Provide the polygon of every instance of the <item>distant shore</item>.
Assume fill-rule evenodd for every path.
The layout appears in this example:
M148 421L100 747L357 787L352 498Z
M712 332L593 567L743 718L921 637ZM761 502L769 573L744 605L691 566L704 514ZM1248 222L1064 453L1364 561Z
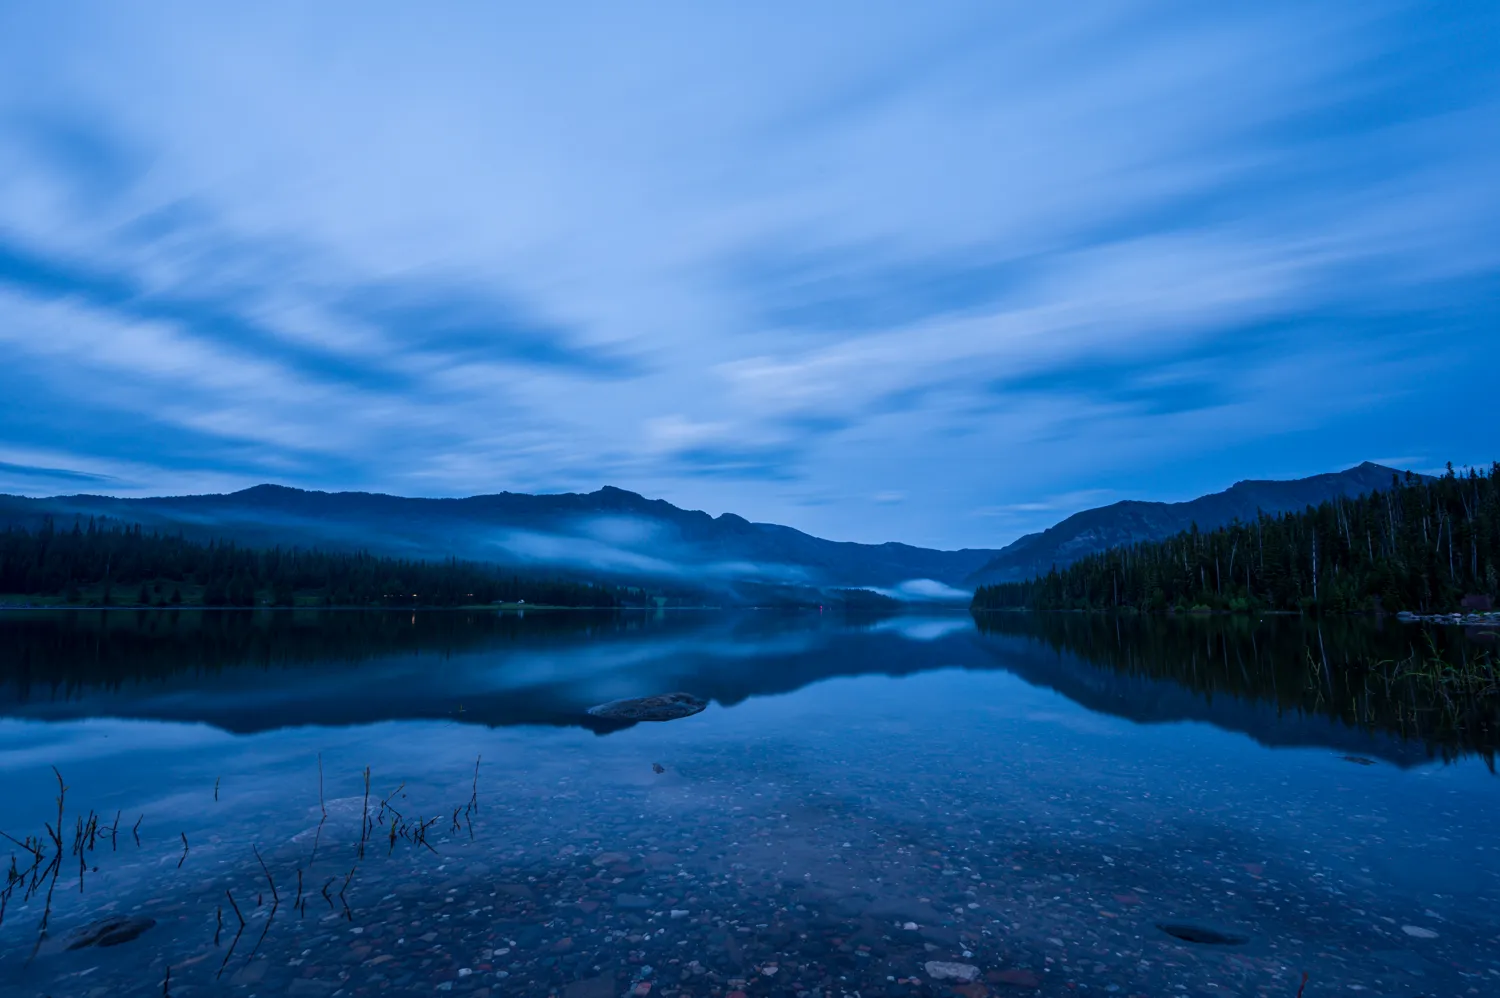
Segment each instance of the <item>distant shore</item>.
M505 612L560 611L617 611L708 610L725 609L718 606L574 606L535 604L510 604L488 605L473 604L453 605L424 604L420 605L300 604L291 606L266 604L252 606L187 604L90 604L51 602L0 602L0 610L139 611L268 611L287 612L348 611L482 611Z

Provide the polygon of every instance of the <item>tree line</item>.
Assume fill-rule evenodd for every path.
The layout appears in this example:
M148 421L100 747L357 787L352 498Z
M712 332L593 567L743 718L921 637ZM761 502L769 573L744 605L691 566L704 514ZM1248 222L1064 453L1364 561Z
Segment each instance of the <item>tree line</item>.
M1015 608L1059 610L1119 609L1152 612L1179 610L1358 612L1409 610L1426 614L1457 609L1466 596L1500 594L1500 465L1456 474L1451 465L1443 477L1394 476L1389 488L1354 498L1337 498L1297 513L1266 515L1206 532L1194 527L1166 539L1116 547L1027 581L979 587L971 605L980 610Z
M132 525L91 519L60 530L49 517L36 530L11 526L0 534L0 593L57 598L68 603L92 605L323 606L451 606L521 601L542 605L611 607L644 601L644 593L627 587L510 575L493 566L456 559L429 561L295 548L254 549L227 542L202 543Z

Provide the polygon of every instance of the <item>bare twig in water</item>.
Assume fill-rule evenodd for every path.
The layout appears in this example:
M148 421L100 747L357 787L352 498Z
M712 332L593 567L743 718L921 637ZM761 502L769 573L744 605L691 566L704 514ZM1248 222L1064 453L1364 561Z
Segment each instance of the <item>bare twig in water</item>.
M1303 998L1303 994L1309 979L1309 976L1307 972L1303 972L1300 985L1297 992L1296 998Z
M268 919L261 934L258 938L256 944L246 958L245 965L247 966L253 961L265 939L268 934L272 919Z
M427 840L427 831L441 819L441 814L426 821L420 821L414 826L410 839L413 843L422 845L430 851L437 855L437 851Z
M57 829L52 833L57 851L60 853L62 848L61 831L63 824L64 806L65 796L67 788L59 772L56 767L52 767L59 786L59 793L57 798L58 810Z
M244 930L244 926L242 924L235 934L220 966L216 974L216 979L222 975L234 953L238 943Z
M47 936L47 930L50 920L52 900L60 870L63 853L61 830L63 823L65 804L66 786L57 768L52 767L59 786L57 823L55 831L50 823L45 824L53 841L54 849L52 860L47 870L41 874L41 879L50 879L37 939L28 960L34 958L38 949Z
M345 894L356 871L357 867L352 867L345 879L338 895L340 902L343 907L344 914L347 920L353 922L353 914L345 898Z
M170 998L170 987L171 969L169 964L166 968L163 984L163 994L164 998Z
M263 859L260 855L256 846L252 843L252 851L260 864L272 891L273 899L273 909L279 906L279 896L273 879Z
M313 850L309 862L310 869L315 863L321 837L321 832L327 819L326 810L321 818L316 830Z
M245 962L247 966L255 957L268 934L276 913L278 909L278 905L274 903L268 915L261 934L258 938L256 944L252 949Z
M245 920L237 904L234 899L230 890L226 889L226 895L239 922L242 929L245 924Z
M137 821L131 830L136 844L139 849L141 842L140 841L138 831L143 818L143 814L138 816Z
M214 944L216 948L220 945L220 938L223 926L222 911L222 906L216 906L216 925L214 939Z
M226 888L226 894L239 921L239 927L224 958L216 974L216 978L221 976L233 954L246 925L244 918L232 896L230 891Z
M330 909L334 908L332 899L328 893L329 886L337 880L337 877L330 877L323 886L321 893L329 905Z
M188 855L189 849L188 840L186 839L185 832L180 833L184 848L182 855L176 867L180 869Z
M361 836L358 851L358 858L363 859L365 854L365 848L370 828L369 807L370 768L367 766L364 771L364 801L362 813Z
M324 798L323 781L323 768L322 764L321 753L318 753L318 780L320 808L323 816L326 820L327 812Z
M383 821L385 811L389 810L393 813L399 816L400 812L389 802L404 790L404 781L394 790L384 798L383 798L377 811L377 822Z
M221 777L216 777L214 788L214 801L218 803L219 797L219 792Z
M38 846L28 837L27 841L23 842L0 830L0 836L8 840L34 856L40 857L41 854Z

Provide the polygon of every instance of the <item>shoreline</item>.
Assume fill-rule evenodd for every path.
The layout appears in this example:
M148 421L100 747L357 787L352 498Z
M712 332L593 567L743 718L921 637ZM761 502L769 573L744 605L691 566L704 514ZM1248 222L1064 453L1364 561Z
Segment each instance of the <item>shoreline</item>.
M970 607L970 613L1039 613L1119 615L1162 618L1252 617L1261 618L1271 616L1306 617L1371 618L1375 619L1394 618L1402 622L1427 623L1500 628L1500 611L1462 613L1458 612L1419 614L1409 611L1349 611L1338 613L1310 613L1294 610L1231 611L1226 610L1172 611L1150 612L1131 608L1063 609L1037 609L1029 607Z

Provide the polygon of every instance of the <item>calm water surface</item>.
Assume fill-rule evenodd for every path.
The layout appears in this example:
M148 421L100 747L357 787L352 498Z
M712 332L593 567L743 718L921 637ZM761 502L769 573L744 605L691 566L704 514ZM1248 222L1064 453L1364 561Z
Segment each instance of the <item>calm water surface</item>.
M1391 658L1427 642L1423 631L1282 620L1139 622L1005 618L978 626L966 615L853 620L811 614L159 613L0 614L0 830L22 841L58 823L56 767L66 784L58 875L11 891L0 927L0 995L662 995L1278 995L1335 995L1500 995L1500 788L1486 736L1467 735L1366 677L1352 687L1339 666L1348 657ZM605 700L683 689L713 701L695 717L613 730L589 724L585 708ZM112 915L155 922L127 943L66 949L80 928ZM1449 653L1490 654L1483 637L1441 636ZM943 979L939 962L977 968L977 980ZM69 848L92 812L104 830ZM23 877L29 854L6 840Z

